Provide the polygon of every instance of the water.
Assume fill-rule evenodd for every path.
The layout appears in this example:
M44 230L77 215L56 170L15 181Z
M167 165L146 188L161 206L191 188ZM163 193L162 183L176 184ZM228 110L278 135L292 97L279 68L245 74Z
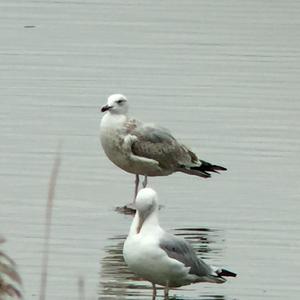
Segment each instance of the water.
M223 285L199 284L174 290L177 299L193 300L198 299L295 299L299 293L300 244L299 195L300 106L299 102L300 60L299 22L300 3L293 1L171 1L142 3L138 1L0 1L0 64L1 192L1 207L0 216L1 232L7 239L4 249L18 264L28 299L38 299L45 216L45 207L49 177L58 142L63 142L62 164L59 175L54 208L47 299L78 299L78 278L84 278L86 299L150 299L151 291L148 282L139 281L127 269L122 260L121 249L132 218L116 213L113 208L131 201L135 179L113 166L104 155L98 140L99 107L105 103L108 95L117 92L125 94L130 100L132 114L143 120L157 123L170 129L177 137L205 159L226 166L229 172L206 180L178 174L167 177L150 179L150 184L158 191L163 208L160 213L162 227L191 238L200 256L212 264L221 265L240 274Z

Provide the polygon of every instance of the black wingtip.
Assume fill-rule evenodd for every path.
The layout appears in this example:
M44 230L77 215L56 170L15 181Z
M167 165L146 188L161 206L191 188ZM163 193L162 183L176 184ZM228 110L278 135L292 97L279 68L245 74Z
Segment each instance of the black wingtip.
M232 272L225 269L221 269L218 273L218 276L231 277L236 277L237 275L237 274Z
M210 178L211 176L211 174L210 174L205 171L201 171L203 179L204 178Z
M227 168L220 166L216 165L212 165L212 167L216 172L216 170L219 171L227 171Z
M212 164L202 160L200 160L201 164L200 166L195 167L191 167L191 169L197 170L202 172L203 173L207 175L211 175L207 172L209 172L219 173L219 171L227 171L227 168L221 166L215 165ZM209 177L211 176L206 176Z

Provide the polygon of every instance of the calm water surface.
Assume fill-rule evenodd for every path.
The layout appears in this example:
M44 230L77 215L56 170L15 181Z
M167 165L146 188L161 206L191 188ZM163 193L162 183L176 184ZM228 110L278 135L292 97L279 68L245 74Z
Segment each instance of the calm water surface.
M99 107L105 103L108 95L116 92L126 94L130 101L132 114L141 119L167 127L181 140L207 160L226 166L229 172L206 180L179 174L167 177L150 179L150 185L158 191L163 207L160 212L162 226L190 239L200 256L212 264L224 266L238 273L239 277L230 280L224 285L198 284L174 290L177 299L242 300L259 299L296 299L299 294L300 244L299 158L300 146L300 39L300 3L296 1L150 1L31 1L1 0L0 5L0 70L1 192L0 231L7 239L4 250L17 261L23 279L27 299L38 299L48 180L58 142L63 141L62 160L54 206L47 299L78 299L78 277L84 278L86 299L150 299L151 291L149 283L140 280L127 270L122 259L121 249L132 218L115 212L114 208L131 200L133 192L133 177L113 166L105 156L98 141Z

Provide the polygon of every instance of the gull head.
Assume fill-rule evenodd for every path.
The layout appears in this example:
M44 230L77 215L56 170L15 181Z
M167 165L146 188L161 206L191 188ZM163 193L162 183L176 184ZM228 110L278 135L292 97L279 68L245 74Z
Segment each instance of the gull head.
M127 99L124 95L120 94L113 94L108 97L107 104L105 105L101 108L101 112L103 112L107 111L113 114L126 114L128 111L128 103Z
M151 188L144 188L138 192L136 199L136 203L135 203L137 211L139 218L139 220L137 228L137 233L139 233L145 221L151 214L157 210L158 206L157 197L157 193Z
M149 211L151 212L158 206L157 197L157 193L151 188L142 188L138 193L136 199L136 206L137 210L141 212L145 212Z

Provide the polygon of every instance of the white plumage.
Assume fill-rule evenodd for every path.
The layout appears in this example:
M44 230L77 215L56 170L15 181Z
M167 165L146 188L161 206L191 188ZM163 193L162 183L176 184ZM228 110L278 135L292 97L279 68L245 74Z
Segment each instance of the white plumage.
M125 261L131 270L144 279L150 281L153 285L153 294L155 297L156 291L155 284L165 286L165 296L168 297L168 289L171 287L177 287L193 283L200 282L222 283L227 280L222 276L235 276L237 275L227 270L211 267L197 257L191 246L186 240L170 234L166 232L160 227L157 214L158 210L157 196L155 191L150 188L144 188L138 193L136 201L136 213L130 228L129 234L124 244L123 253Z

